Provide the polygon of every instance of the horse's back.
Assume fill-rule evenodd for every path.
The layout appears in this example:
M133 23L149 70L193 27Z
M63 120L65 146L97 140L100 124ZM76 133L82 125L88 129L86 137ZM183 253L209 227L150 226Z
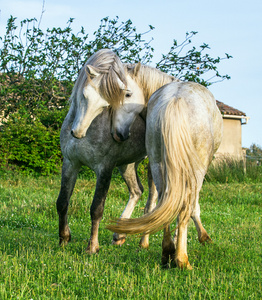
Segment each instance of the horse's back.
M188 125L191 136L195 147L200 157L205 157L205 164L208 164L221 143L223 123L221 114L216 104L215 98L209 90L202 85L192 82L173 82L164 86L155 92L151 97L148 104L147 127L147 141L155 140L154 144L158 143L157 147L159 150L159 144L163 142L161 137L163 124L166 120L167 110L173 109L177 103L177 107L183 103L183 108L178 116L170 119L170 122L173 122L173 126L176 126L177 117L182 118L182 114L185 121ZM170 102L174 104L174 106L170 106Z

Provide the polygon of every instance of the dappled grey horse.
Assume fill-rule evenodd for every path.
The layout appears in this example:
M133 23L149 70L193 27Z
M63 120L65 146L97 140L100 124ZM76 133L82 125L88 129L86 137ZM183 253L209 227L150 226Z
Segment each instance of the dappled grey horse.
M125 76L125 71L119 58L110 50L100 50L90 58L80 72L70 99L71 103L69 111L62 125L60 139L63 161L61 187L57 202L57 209L59 217L59 232L60 244L66 244L70 241L71 236L67 218L69 201L73 191L79 170L84 164L94 171L97 177L96 187L90 211L92 224L91 231L87 252L91 254L99 251L98 233L99 225L103 215L104 206L111 179L113 169L117 166L128 187L130 196L128 203L122 215L123 218L129 218L143 190L137 174L138 164L146 157L145 140L145 120L139 114L136 118L129 139L120 143L114 140L111 133L111 112L112 102L115 96L124 98L130 96L124 88ZM149 196L153 200L148 202L151 206L157 196L154 184L149 180ZM113 234L115 244L122 244L125 239L125 235ZM148 236L144 236L140 243L142 247L148 247ZM102 95L107 101L101 101L97 94ZM121 87L117 88L121 81Z

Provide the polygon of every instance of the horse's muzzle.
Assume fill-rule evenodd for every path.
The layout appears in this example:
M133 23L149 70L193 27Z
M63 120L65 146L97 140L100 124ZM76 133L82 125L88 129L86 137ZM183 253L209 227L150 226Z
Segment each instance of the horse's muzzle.
M82 134L83 135L77 135L75 131L73 130L71 130L71 135L75 138L80 139L84 137L86 136Z
M129 137L130 135L129 133L125 135L124 135L119 132L113 132L111 133L114 140L119 143L126 141Z

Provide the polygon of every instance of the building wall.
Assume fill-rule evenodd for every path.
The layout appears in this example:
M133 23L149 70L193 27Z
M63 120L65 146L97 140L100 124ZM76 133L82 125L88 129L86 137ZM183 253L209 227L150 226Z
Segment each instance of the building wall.
M223 125L224 127L223 132L223 136L221 144L216 154L216 157L223 155L224 156L228 156L233 157L239 159L243 159L242 141L241 124L241 120L239 119L235 119L223 118Z

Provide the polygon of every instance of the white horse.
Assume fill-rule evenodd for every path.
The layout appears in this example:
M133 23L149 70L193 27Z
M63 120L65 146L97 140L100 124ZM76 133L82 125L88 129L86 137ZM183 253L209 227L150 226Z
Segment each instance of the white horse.
M107 227L114 232L131 234L146 233L152 233L164 227L164 236L162 246L162 263L164 264L173 259L179 268L191 269L187 253L187 227L190 216L194 221L197 229L200 242L211 240L202 225L200 219L199 193L202 186L203 180L214 154L220 145L222 136L222 116L210 91L201 85L191 82L177 82L169 76L150 67L136 65L127 77L127 87L130 96L113 112L113 135L116 140L123 140L129 136L130 129L136 115L140 113L144 107L147 107L146 129L146 147L154 180L159 194L159 202L155 209L142 217L135 219L119 219ZM177 228L174 241L172 240L169 225L177 217ZM138 90L141 90L142 97L138 98Z

